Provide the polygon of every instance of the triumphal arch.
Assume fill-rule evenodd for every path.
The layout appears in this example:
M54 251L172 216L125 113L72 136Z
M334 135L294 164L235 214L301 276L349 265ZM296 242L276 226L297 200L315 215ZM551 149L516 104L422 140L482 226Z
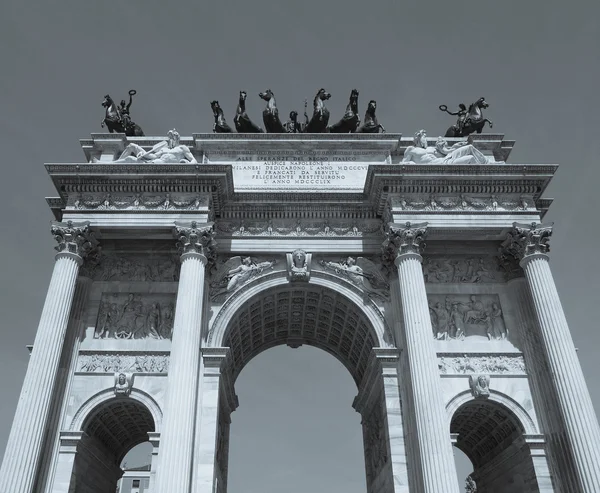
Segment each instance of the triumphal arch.
M215 133L184 136L170 130L167 138L105 133L80 141L86 158L79 163L45 165L58 193L47 201L54 215L51 232L57 242L56 261L0 475L0 493L113 493L123 456L135 445L148 440L153 444L150 490L154 493L223 493L227 492L229 427L238 402L234 388L237 376L254 356L275 345L313 345L338 358L352 375L358 392L352 404L362 418L367 493L459 493L452 447L459 447L474 463L473 481L479 492L549 492L596 493L600 492L600 431L549 266L550 225L543 222L551 200L542 196L557 167L552 165L509 163L514 142L499 134L473 133L468 142L461 138L441 139L431 148L424 130L408 136L383 132L321 133L237 133L221 131L215 104Z

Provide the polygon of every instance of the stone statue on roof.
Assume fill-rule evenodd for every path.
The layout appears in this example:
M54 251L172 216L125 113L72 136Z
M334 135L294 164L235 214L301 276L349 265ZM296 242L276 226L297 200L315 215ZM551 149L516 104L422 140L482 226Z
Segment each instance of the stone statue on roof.
M402 163L425 164L485 164L496 162L486 156L472 145L472 140L462 141L450 146L445 138L439 137L436 142L435 147L429 147L425 130L420 130L414 134L414 145L407 148Z
M114 163L144 163L167 164L193 164L198 163L187 145L180 144L180 134L174 129L167 132L168 140L162 141L155 145L148 152L136 143L129 143L119 158Z

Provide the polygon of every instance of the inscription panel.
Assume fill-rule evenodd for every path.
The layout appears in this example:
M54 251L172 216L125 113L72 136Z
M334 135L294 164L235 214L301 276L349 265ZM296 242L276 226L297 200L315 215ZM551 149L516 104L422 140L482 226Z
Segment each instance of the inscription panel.
M371 151L295 150L259 151L238 151L211 153L208 158L210 163L231 164L233 173L234 185L237 191L267 192L291 190L342 192L361 192L364 188L369 164L387 164L388 158L383 154L375 154Z

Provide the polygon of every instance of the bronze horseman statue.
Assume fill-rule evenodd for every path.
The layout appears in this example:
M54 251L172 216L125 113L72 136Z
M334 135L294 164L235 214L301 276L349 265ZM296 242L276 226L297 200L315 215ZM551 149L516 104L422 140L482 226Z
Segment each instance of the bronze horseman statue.
M328 131L332 133L354 133L358 128L360 124L360 118L358 112L358 99L359 93L357 89L353 89L351 92L348 104L344 115L340 121L328 127Z
M136 90L129 90L129 103L127 104L125 100L121 100L120 107L118 107L108 93L104 98L102 105L105 109L105 116L101 123L102 129L106 125L110 133L124 133L128 136L145 136L140 126L136 124L131 120L129 110L132 103L132 97L136 94Z
M263 133L264 130L252 122L246 112L246 107L245 107L247 95L246 91L240 91L239 99L235 117L234 118L234 124L236 129L238 133Z
M481 134L486 122L487 122L492 129L493 123L489 120L483 117L482 109L486 109L489 106L482 96L475 102L471 104L467 110L465 104L460 104L458 112L449 112L447 105L440 105L439 109L449 114L457 117L457 123L448 128L445 137L465 137L475 132Z
M213 111L214 118L213 133L231 133L232 131L231 127L227 124L224 117L222 108L220 106L218 101L214 100L210 104Z

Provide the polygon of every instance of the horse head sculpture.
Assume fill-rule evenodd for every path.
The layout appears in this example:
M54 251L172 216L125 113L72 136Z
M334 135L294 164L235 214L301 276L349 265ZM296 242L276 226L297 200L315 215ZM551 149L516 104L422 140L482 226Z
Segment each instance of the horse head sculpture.
M213 133L231 133L232 131L228 124L226 122L224 117L222 108L220 106L218 101L214 100L210 104L213 111L214 118Z
M380 131L385 134L385 128L380 124L379 124L376 116L376 112L377 104L375 100L371 100L368 104L367 110L366 111L363 125L357 129L357 133L379 133Z
M264 132L263 129L258 126L251 121L246 112L246 103L247 93L244 91L240 91L239 99L235 117L234 118L234 123L236 130L240 133L260 133Z
M331 98L331 94L324 89L322 87L317 93L313 101L313 115L305 130L306 133L322 133L326 132L330 114L327 108L325 107L324 102Z
M273 91L271 89L267 89L263 92L259 93L259 97L267 102L267 106L263 112L263 120L267 133L285 133L285 129L280 120Z
M332 133L352 133L356 131L360 123L360 118L358 112L358 99L359 93L357 89L353 89L351 92L348 104L344 115L340 121L328 127L328 131Z

